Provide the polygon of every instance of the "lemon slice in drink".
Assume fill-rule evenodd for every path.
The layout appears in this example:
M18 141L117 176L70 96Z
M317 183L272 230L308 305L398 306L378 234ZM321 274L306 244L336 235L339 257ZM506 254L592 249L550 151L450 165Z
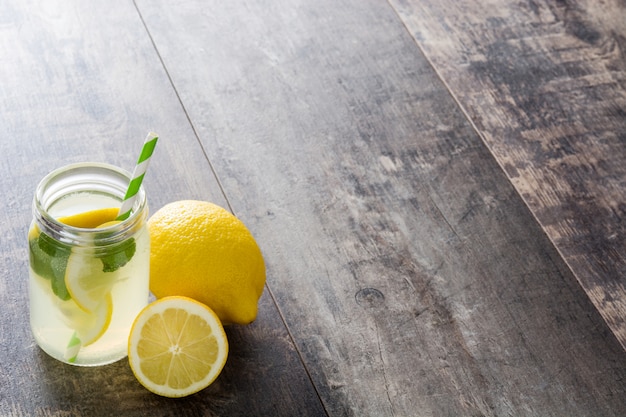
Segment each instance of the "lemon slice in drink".
M84 228L96 228L104 223L112 221L117 217L120 208L104 208L102 209L98 209L63 217L58 218L57 220L62 223L73 227Z
M79 251L74 248L68 259L65 274L65 284L71 297L78 306L86 312L93 313L98 309L105 299L105 296L111 292L113 286L118 279L118 274L114 272L104 272L102 260L97 258L94 251L83 249Z
M118 224L122 222L118 220L113 220L105 223L101 224L98 226L97 227L98 229L110 227Z
M136 318L129 337L128 354L131 369L140 383L151 392L168 397L183 397L197 392L205 388L215 380L223 368L228 354L228 342L219 318L208 306L186 297L173 296L163 298L148 305Z
M83 347L90 345L102 337L110 325L113 309L112 297L110 293L105 295L104 302L102 302L94 312L89 314L88 319L83 322L77 327L75 329Z
M72 301L62 301L59 308L63 315L66 325L75 330L77 335L80 340L83 347L90 345L102 337L110 325L113 309L112 297L110 293L105 295L103 300L94 312L86 312L80 308Z

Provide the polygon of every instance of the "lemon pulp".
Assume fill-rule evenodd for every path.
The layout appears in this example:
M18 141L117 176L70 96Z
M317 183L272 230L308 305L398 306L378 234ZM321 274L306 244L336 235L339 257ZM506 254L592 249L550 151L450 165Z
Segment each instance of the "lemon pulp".
M140 383L150 391L166 397L183 397L204 389L214 381L222 370L228 356L228 342L219 318L208 306L186 297L174 296L164 298L151 303L137 316L130 333L128 348L128 356L131 369Z

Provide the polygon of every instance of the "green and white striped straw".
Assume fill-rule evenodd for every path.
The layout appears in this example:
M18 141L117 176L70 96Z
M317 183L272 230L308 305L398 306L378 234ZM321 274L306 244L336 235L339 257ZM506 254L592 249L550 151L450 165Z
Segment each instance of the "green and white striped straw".
M76 360L82 344L76 332L74 332L67 345L64 357L65 361L66 360L70 363L74 363Z
M137 194L141 186L145 173L147 169L158 139L157 135L151 132L146 136L146 138L140 155L134 170L118 216L116 220L124 220L128 218L132 212L132 208L135 202Z
M117 218L115 220L126 220L130 215L145 174L147 170L150 159L155 149L158 138L156 134L150 132L147 136L144 142L141 153L136 164ZM74 363L83 344L75 331L69 341L65 351L64 358L70 363Z

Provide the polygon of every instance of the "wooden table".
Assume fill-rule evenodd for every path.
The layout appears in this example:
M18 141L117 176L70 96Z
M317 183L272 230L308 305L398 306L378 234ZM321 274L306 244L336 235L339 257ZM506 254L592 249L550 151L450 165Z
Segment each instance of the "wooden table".
M69 0L5 0L0 3L0 140L2 249L0 253L1 416L581 416L625 416L626 409L626 7L621 0L471 0L314 0L214 1L116 0L105 2ZM171 201L189 198L208 200L229 208L248 225L264 252L268 277L257 320L250 326L229 326L230 357L220 378L204 392L173 401L150 394L135 381L126 360L101 368L78 368L57 363L36 347L28 326L26 233L31 217L30 206L35 185L48 171L70 162L101 161L131 168L143 137L151 129L162 137L145 184L153 211Z

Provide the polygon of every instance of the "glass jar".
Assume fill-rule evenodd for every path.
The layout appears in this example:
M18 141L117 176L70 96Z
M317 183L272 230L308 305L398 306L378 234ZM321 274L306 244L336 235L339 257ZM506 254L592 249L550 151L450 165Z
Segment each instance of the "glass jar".
M112 165L97 163L81 163L67 166L51 172L37 186L33 203L33 219L28 235L30 264L29 285L30 318L31 330L38 345L51 356L63 362L86 366L104 365L126 357L128 337L134 319L149 300L149 234L147 229L148 205L143 187L138 193L129 218L123 221L115 221L131 177L129 173Z

